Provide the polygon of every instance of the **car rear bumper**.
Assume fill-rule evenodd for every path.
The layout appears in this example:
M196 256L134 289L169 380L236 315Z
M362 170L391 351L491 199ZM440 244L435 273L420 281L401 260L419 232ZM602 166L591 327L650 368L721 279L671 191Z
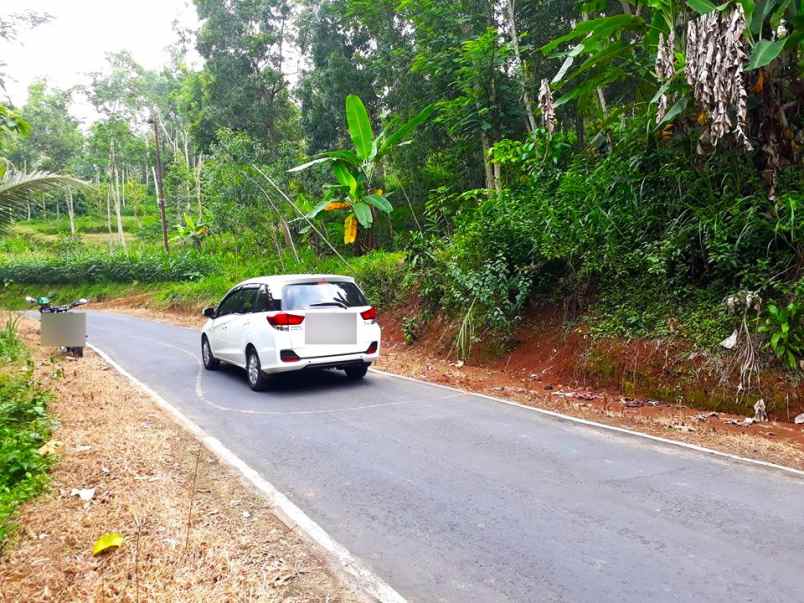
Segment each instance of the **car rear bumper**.
M263 365L262 370L266 373L278 373L296 371L310 369L344 368L348 366L373 363L379 359L379 352L372 354L361 353L336 356L328 356L305 358L292 362L286 362L278 361L269 365Z

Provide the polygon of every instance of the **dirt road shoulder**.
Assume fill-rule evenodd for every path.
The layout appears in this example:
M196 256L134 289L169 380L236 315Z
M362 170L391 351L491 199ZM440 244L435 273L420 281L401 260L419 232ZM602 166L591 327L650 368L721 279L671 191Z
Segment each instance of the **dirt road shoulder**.
M89 350L81 361L51 357L36 346L36 321L23 321L21 334L34 351L37 378L57 395L51 410L58 420L50 448L60 457L52 472L51 491L25 506L19 518L21 529L0 560L1 600L163 600L355 601L358 597L338 581L315 551L272 513L264 499L250 491L233 471L223 465L144 395ZM96 557L92 553L93 542L105 532L120 532L125 540L120 548Z

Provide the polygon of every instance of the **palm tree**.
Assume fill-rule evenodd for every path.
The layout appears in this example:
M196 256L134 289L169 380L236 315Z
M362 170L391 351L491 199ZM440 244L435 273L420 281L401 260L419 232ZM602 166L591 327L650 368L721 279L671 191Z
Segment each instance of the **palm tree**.
M15 211L23 207L33 194L52 192L68 186L83 187L89 186L86 182L72 177L38 171L27 173L18 171L10 167L8 163L0 163L0 234L6 231L13 220Z

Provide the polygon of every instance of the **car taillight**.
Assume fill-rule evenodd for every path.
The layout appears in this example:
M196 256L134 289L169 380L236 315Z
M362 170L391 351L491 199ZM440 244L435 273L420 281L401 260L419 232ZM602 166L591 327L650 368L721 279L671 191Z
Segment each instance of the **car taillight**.
M372 342L368 348L365 353L368 354L373 354L377 352L378 346L378 342L374 341L375 342Z
M280 359L284 362L295 362L300 360L300 357L292 350L280 350Z
M304 320L304 316L303 316L281 312L274 315L268 315L267 320L273 327L284 327L300 325Z
M375 321L377 318L377 311L375 307L370 307L369 309L362 312L360 314L363 319L367 321Z

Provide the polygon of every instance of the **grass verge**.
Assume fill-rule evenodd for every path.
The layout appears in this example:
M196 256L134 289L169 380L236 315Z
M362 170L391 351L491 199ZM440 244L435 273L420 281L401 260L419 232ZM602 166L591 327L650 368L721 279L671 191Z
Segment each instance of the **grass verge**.
M38 385L33 376L33 368L28 350L20 340L17 333L18 319L8 318L0 331L0 548L5 543L15 526L13 519L19 506L44 490L48 482L49 458L40 454L39 449L46 443L51 431L51 421L48 415L49 393Z
M52 486L45 494L25 505L19 516L19 536L0 559L0 601L261 601L350 602L357 598L335 578L313 549L274 515L266 500L246 487L238 475L211 455L200 443L180 427L142 392L87 349L84 359L59 361L60 376L56 377L47 351L32 346L35 376L53 392L52 410L58 421L53 440L60 458L51 471ZM106 532L118 532L124 539L118 548L93 557L93 543ZM36 320L21 321L20 336L32 344L37 336ZM73 494L76 489L93 492L86 501Z

